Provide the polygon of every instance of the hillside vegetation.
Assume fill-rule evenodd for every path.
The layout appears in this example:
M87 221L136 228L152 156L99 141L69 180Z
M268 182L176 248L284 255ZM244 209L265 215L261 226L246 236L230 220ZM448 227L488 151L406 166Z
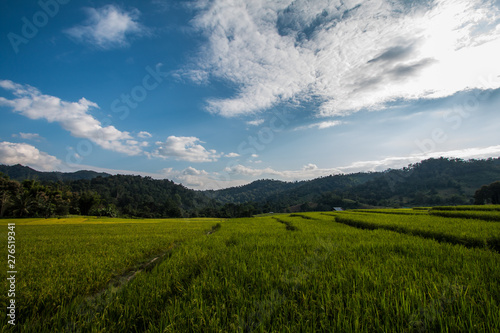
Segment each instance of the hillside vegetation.
M195 191L168 180L157 180L149 177L101 174L89 171L82 171L68 174L39 172L24 166L0 167L5 175L0 177L0 216L22 217L33 216L43 217L68 214L110 216L149 217L240 217L269 212L296 212L332 210L333 207L354 208L431 206L494 203L498 201L496 181L500 180L500 159L470 160L440 158L426 160L401 169L341 175L333 175L308 181L286 182L275 180L259 180L247 185L214 191Z
M289 183L273 181L272 191L268 190L270 181L261 181L235 188L210 192L212 198L230 202L242 202L246 196L260 202L271 202L275 207L275 211L280 211L294 205L302 205L301 210L330 210L335 206L340 206L346 208L357 208L365 205L389 207L473 204L475 191L483 185L488 185L500 179L500 158L483 160L468 160L440 158L425 160L401 169L380 172L360 173L344 175L334 175L303 182Z

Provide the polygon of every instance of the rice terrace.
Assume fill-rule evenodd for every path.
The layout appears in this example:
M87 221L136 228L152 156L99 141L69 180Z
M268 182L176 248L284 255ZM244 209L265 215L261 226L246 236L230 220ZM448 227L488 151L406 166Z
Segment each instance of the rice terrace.
M15 289L16 327L8 325L9 316L2 317L2 331L39 332L136 332L438 332L494 332L500 330L500 211L498 205L477 206L400 209L353 210L342 212L316 212L264 215L247 218L225 219L203 218L171 219L129 219L100 217L1 219L2 239L7 239L8 225L15 224L17 281ZM7 292L1 295L4 310L8 304ZM2 256L2 267L6 266L6 256ZM2 270L2 280L7 281L6 272ZM461 212L458 217L448 212Z

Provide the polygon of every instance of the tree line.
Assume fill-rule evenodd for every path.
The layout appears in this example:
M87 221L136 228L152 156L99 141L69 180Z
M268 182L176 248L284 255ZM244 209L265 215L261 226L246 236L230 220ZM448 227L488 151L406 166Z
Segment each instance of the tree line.
M7 176L0 173L0 217L44 217L74 215L101 216L115 217L119 216L128 217L160 218L169 217L179 218L184 217L245 217L261 213L265 205L248 203L237 204L231 203L222 203L208 197L199 192L191 190L167 180L155 180L148 177L119 175L106 177L97 177L91 180L59 181L40 181L31 179L20 181L12 180Z

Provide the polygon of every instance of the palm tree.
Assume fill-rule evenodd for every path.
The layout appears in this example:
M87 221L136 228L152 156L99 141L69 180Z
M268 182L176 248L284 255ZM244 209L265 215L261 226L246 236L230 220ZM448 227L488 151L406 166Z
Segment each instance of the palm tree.
M18 216L19 217L23 217L29 215L31 209L32 203L32 199L30 195L27 191L21 191L14 199L14 215Z

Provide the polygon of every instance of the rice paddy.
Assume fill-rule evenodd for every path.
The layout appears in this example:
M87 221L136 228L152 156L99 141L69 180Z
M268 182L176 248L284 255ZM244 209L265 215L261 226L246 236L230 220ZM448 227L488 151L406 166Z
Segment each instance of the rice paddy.
M48 331L71 332L316 332L421 332L444 331L500 331L500 255L498 251L499 223L485 220L431 215L425 211L415 214L375 211L288 214L236 219L175 219L153 220L97 218L35 219L0 220L1 239L7 239L8 223L16 224L16 325L12 326L4 314L0 323L2 331L43 332ZM3 291L0 299L4 310L11 298ZM3 255L1 264L7 268L7 255ZM7 269L3 269L0 276L6 282Z

